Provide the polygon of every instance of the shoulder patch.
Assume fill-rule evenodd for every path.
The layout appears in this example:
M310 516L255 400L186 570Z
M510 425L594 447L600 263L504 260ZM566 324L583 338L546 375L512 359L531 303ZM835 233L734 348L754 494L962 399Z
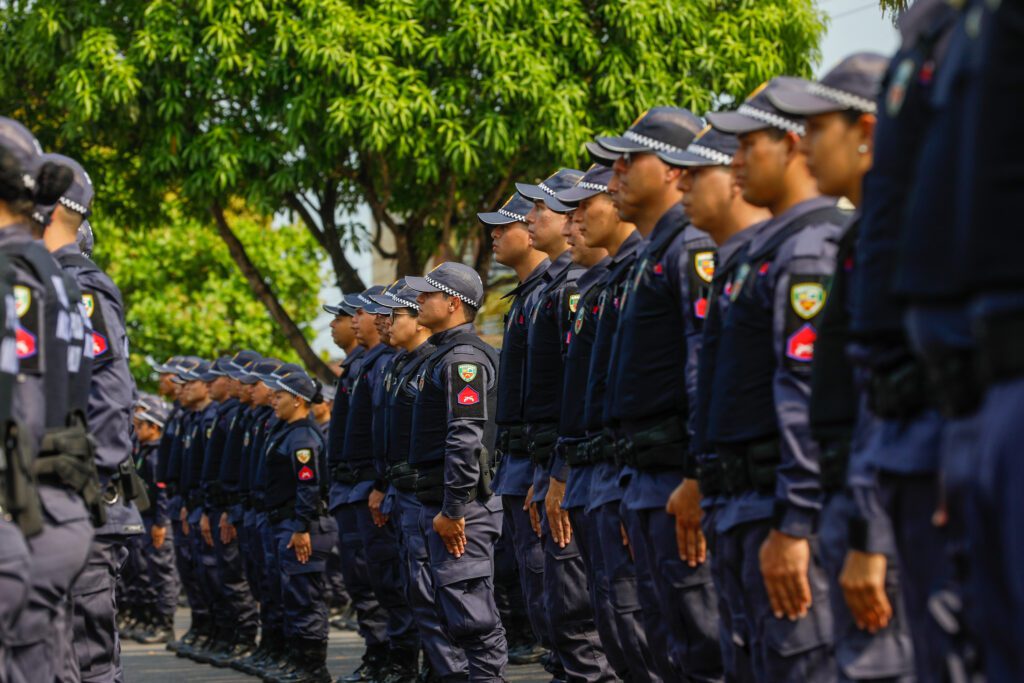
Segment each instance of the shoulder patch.
M792 283L790 289L790 300L793 311L802 319L809 320L817 315L824 307L827 296L823 283L816 281L801 281Z
M743 288L744 283L750 271L750 267L749 263L743 262L738 268L732 284L730 295L730 301L735 302L739 296Z
M805 324L796 331L788 336L786 340L786 356L791 360L800 363L809 363L813 360L814 350L814 344L817 337L817 333L814 327L809 323Z
M22 318L28 311L31 305L32 299L31 289L23 285L15 285L13 289L15 301L15 310L18 318Z
M299 449L295 452L295 457L298 462L302 464L306 464L309 463L312 457L312 450L307 448Z
M570 294L568 298L568 306L571 313L574 314L577 312L579 302L581 295L577 292Z
M89 318L92 318L95 308L95 299L94 294L90 292L87 292L82 294L82 302L85 308L86 314Z
M693 264L696 274L704 281L708 283L712 282L715 270L715 251L701 251L694 254Z
M313 470L308 466L303 466L297 473L297 478L301 481L311 481L315 479L315 474Z
M487 412L486 401L486 393L484 377L478 364L472 363L452 363L449 367L449 392L452 415L458 419L472 419L481 420L486 419Z

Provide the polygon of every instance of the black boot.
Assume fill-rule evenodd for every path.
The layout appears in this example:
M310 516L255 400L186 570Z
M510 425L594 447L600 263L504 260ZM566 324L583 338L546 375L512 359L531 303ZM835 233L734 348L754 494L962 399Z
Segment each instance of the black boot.
M243 659L253 654L257 649L255 633L249 633L247 634L239 634L236 639L227 650L211 659L210 663L215 667L220 668L224 668L232 666L233 662Z
M173 615L164 615L153 612L146 628L137 630L134 637L135 641L144 644L156 644L165 643L169 644L174 638L173 619Z
M264 670L261 677L264 683L281 683L304 668L304 664L301 651L297 649L294 638L280 641L284 644L280 651L280 658L274 662Z
M326 667L327 647L327 641L300 639L296 639L294 647L299 656L301 666L291 675L278 679L278 683L333 683L330 674Z
M193 660L205 664L211 664L213 660L222 656L228 652L233 646L236 638L235 634L225 629L218 629L211 641L203 651L194 653Z
M231 662L230 667L236 670L251 675L255 675L258 662L268 654L269 644L266 637L262 637L256 649L249 655Z
M184 657L204 639L208 637L210 628L206 617L199 617L193 616L191 625L186 633L176 644L172 642L166 648L176 652L177 656Z
M372 682L380 680L387 663L389 648L387 643L380 643L368 646L363 656L361 665L352 673L337 679L337 683L358 683L364 681Z
M384 674L383 683L416 683L419 669L418 664L419 647L412 649L397 648L389 652L389 664Z

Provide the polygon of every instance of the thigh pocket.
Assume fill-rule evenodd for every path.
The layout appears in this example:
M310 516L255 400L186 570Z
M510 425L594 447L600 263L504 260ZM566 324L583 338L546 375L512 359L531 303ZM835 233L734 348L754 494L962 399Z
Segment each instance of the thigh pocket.
M437 601L449 635L456 641L467 638L486 635L498 626L499 618L493 596L493 588L490 578L481 577L454 581L447 585L438 586L436 590Z

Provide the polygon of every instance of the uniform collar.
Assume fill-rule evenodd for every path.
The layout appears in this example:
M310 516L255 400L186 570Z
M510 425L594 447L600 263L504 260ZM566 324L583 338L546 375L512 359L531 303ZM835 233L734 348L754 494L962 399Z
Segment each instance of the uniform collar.
M569 268L572 264L570 250L568 248L554 260L543 274L546 281L550 282L555 280L562 276Z
M611 257L604 257L600 262L589 268L581 275L577 281L577 286L581 295L586 293L592 287L600 281L607 273L608 268L612 261Z
M621 245L612 260L613 264L617 264L634 255L634 254L642 243L643 239L638 230L634 230Z
M716 255L717 263L716 268L721 269L726 268L737 253L754 238L765 222L760 222L740 231L729 238L726 242L719 246Z
M433 344L438 347L455 337L461 334L475 334L475 326L471 323L464 323L460 325L436 334L431 337L429 341Z
M34 241L34 239L27 225L21 224L12 224L0 230L0 244L17 244Z
M804 201L793 206L782 214L767 221L757 228L757 233L750 239L749 254L756 254L774 236L803 215L815 210L836 205L836 198L827 196L819 196Z
M63 255L80 255L82 254L81 250L76 242L72 242L61 247L54 252L53 253L55 257Z
M544 258L527 277L502 298L510 298L516 296L522 292L532 288L548 270L551 264L550 258Z
M681 204L677 203L672 206L657 222L648 239L649 244L653 246L659 246L664 242L675 237L680 226L684 226L689 222L686 214Z

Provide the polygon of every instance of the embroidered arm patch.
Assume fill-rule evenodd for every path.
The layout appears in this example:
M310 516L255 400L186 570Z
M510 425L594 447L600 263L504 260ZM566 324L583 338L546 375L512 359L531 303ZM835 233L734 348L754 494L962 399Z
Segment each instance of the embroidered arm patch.
M451 364L449 368L449 394L453 417L463 419L486 419L486 395L485 380L482 367L478 363L468 362L457 362Z
M313 453L312 449L307 448L297 449L294 454L297 479L302 482L316 481L316 474L313 461Z
M789 287L784 333L784 354L786 365L791 369L807 370L814 357L814 346L818 332L818 318L825 306L828 294L827 289L829 278L825 276L811 276L801 275L793 278Z

